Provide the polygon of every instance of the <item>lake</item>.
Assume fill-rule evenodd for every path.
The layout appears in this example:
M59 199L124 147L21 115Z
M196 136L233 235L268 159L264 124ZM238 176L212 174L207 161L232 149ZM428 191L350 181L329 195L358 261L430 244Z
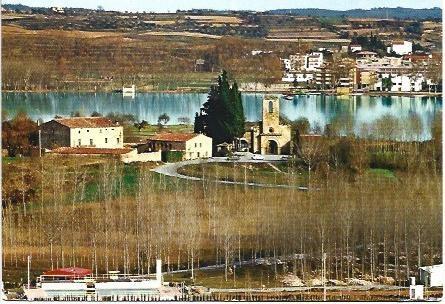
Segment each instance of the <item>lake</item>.
M167 113L170 117L169 124L177 124L179 118L186 117L193 121L195 115L207 98L207 94L197 93L137 93L134 99L130 97L124 97L118 93L2 93L2 108L11 118L20 110L26 111L31 118L47 121L51 119L56 115L66 116L78 111L83 115L89 115L95 111L105 115L111 112L126 113L131 113L139 120L145 120L152 124L156 124L160 114ZM354 128L358 134L361 123L371 123L386 114L390 114L401 119L407 118L411 113L417 113L422 122L422 139L430 139L430 124L436 113L442 109L442 97L402 97L398 96L386 97L355 96L338 98L334 96L298 95L292 100L281 99L280 106L281 114L292 120L305 116L313 126L317 125L322 128L336 117L343 115L352 117ZM242 94L245 116L248 121L258 121L261 116L261 101L264 94L247 94Z

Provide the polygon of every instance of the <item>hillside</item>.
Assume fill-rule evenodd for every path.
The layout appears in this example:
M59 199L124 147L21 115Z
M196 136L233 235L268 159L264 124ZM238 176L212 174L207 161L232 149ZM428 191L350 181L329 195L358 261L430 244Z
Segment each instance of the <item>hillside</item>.
M442 9L438 7L427 9L416 9L399 7L395 8L388 8L384 7L382 8L373 8L369 10L357 9L343 11L339 10L318 9L314 8L302 9L280 9L267 11L266 13L271 14L303 16L324 17L333 17L340 18L344 17L357 18L383 18L406 19L417 19L421 20L428 19L442 19Z

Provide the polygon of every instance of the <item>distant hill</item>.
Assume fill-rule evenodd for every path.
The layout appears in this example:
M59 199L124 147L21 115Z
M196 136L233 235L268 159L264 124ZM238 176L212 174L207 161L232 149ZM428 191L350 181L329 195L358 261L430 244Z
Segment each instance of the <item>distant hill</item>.
M32 8L32 7L20 4L2 4L2 7L8 10L15 11L20 11L31 10Z
M36 13L44 13L50 11L50 9L49 8L41 7L33 7L21 4L4 4L0 5L5 9L11 11L19 13L31 13L29 12Z
M442 19L442 8L437 7L426 9L418 9L398 7L394 8L379 7L367 10L361 9L356 9L343 11L339 10L333 10L313 8L297 9L279 9L266 11L265 14L282 15L307 16L322 17L329 17L340 18L344 17L359 18L380 18L403 19L413 19L417 20L430 19ZM2 4L2 7L8 10L19 12L47 12L51 9L43 7L32 7L20 4ZM186 12L194 14L214 13L219 14L236 13L236 11L220 11L216 10L194 9L196 10L180 11L177 12ZM80 9L86 11L90 11L90 9ZM242 12L247 13L247 11Z
M356 9L343 11L311 8L305 9L277 9L268 11L264 13L273 14L290 15L301 16L328 17L341 17L364 18L384 18L407 19L442 19L442 9L438 7L427 9L418 9L397 7L397 8L384 8L373 8L369 10L360 9Z

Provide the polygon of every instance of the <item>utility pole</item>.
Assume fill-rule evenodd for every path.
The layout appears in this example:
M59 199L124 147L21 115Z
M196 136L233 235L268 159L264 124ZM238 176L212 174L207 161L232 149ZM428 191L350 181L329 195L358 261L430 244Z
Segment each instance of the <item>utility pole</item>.
M37 120L38 129L38 133L39 149L39 155L40 159L42 157L41 146L41 133L40 122L41 121Z
M236 286L236 279L235 274L236 270L236 266L234 263L233 268L233 277L234 289Z
M27 289L30 289L30 268L31 260L31 256L28 255L27 264Z
M323 253L323 263L322 261L323 269L323 278L322 276L323 282L323 301L326 301L326 253Z

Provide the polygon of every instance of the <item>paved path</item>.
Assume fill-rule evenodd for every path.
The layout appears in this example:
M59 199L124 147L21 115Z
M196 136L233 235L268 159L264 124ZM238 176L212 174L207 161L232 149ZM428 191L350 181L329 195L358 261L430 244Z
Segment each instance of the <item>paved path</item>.
M202 181L203 179L199 177L188 176L178 173L178 169L184 166L189 165L195 164L214 163L231 163L235 162L246 163L266 163L284 161L279 155L266 155L264 160L252 160L252 153L245 153L237 158L240 159L233 160L229 160L225 157L215 157L207 159L186 160L181 162L171 163L167 163L153 169L151 171L168 176L184 179L198 181ZM269 184L250 182L246 183L244 182L240 182L221 180L209 180L212 182L223 184L239 185L243 185L256 187L275 188L295 188L303 191L307 190L307 187L297 186L293 185L279 184Z

